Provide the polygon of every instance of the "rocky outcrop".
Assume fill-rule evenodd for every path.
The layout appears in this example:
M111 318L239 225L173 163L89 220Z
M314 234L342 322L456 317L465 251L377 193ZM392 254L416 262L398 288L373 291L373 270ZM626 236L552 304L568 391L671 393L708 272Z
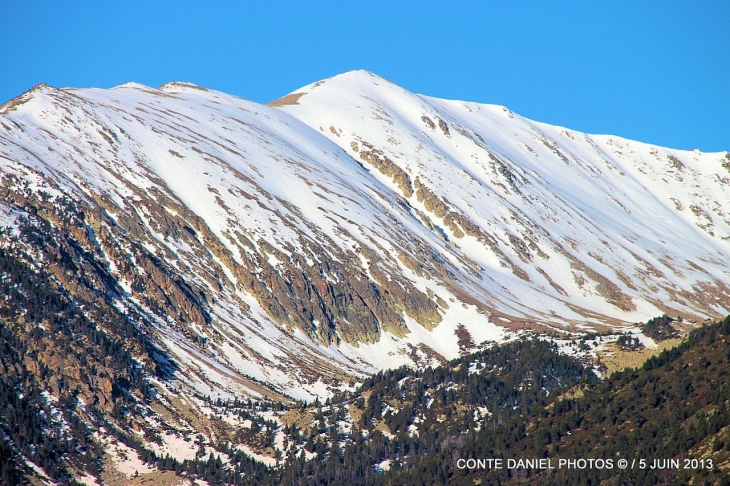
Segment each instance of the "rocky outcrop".
M352 150L358 154L360 159L375 167L378 171L387 176L392 178L393 181L399 188L404 197L409 198L413 193L413 189L409 175L380 150L376 149L368 142L360 140L359 143L355 141L351 142Z

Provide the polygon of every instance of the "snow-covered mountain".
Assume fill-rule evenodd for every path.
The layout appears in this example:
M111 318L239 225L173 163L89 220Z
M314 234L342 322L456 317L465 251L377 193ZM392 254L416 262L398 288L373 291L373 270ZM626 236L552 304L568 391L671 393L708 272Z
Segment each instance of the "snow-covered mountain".
M304 399L326 394L371 371L410 363L425 364L451 358L527 328L586 330L628 325L665 312L697 321L730 313L730 154L666 149L616 137L589 135L528 120L503 107L437 99L411 93L371 73L356 71L314 83L266 106L189 84L172 82L155 89L132 83L109 89L58 89L42 84L0 107L0 225L6 228L0 240L5 247L22 248L39 266L49 270L69 295L92 299L96 291L136 325L170 359L176 383L213 396L281 394ZM74 274L56 262L66 257L44 253L20 235L24 221L47 220L54 235L69 237L82 260Z

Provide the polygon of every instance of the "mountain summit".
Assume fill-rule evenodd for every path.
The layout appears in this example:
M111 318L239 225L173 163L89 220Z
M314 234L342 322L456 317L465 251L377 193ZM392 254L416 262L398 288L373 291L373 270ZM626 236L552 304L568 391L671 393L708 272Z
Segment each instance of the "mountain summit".
M319 131L342 148L428 220L447 241L480 266L479 286L501 302L491 307L543 323L589 325L637 320L661 312L699 317L726 313L728 249L730 230L728 186L730 182L730 154L672 150L610 136L589 135L524 119L505 107L439 99L417 95L366 71L353 71L307 86L271 104Z

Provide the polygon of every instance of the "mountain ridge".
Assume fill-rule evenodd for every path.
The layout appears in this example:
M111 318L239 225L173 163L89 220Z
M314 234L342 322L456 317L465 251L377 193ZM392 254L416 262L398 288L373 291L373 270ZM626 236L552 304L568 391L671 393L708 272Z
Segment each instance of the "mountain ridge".
M672 150L609 136L589 135L524 119L504 107L438 99L414 94L368 72L352 72L306 86L266 106L188 83L170 82L157 89L130 82L112 89L59 89L41 84L0 107L0 329L0 390L9 405L0 416L0 447L13 461L0 463L2 478L34 476L40 482L125 484L155 478L180 482L179 474L231 483L274 481L272 474L298 475L320 460L340 458L335 442L340 435L367 470L361 477L374 482L391 463L365 460L367 448L392 447L380 424L361 423L364 412L409 437L402 444L415 446L409 409L375 400L347 403L348 394L378 371L390 381L409 368L470 379L467 372L442 368L473 353L506 355L525 346L522 336L539 335L546 364L560 362L588 377L602 363L596 358L630 346L650 354L665 346L656 341L730 312L730 154ZM326 423L320 404L338 402ZM456 397L442 388L444 404ZM634 324L664 314L645 326Z
M459 355L457 326L475 346L504 338L524 328L574 330L624 326L664 312L697 320L721 315L725 310L706 296L728 297L727 243L720 232L730 233L728 197L707 200L729 181L716 170L714 187L700 168L707 159L730 160L727 155L668 151L611 137L590 136L526 120L503 107L442 100L413 94L371 73L355 71L315 83L287 95L294 102L272 108L187 83L171 82L154 89L130 82L112 89L58 89L41 84L2 106L3 197L22 202L37 193L82 199L100 216L87 227L103 233L100 256L115 274L124 305L162 306L155 318L184 331L172 345L182 361L205 362L198 351L187 350L186 332L208 346L215 357L201 375L219 376L213 361L270 384L283 383L290 392L303 389L284 368L275 379L270 368L292 358L287 348L306 350L312 377L353 373ZM674 170L675 181L687 176L700 191L677 198L673 212L666 199L646 197L649 163L643 158L638 169L609 148L648 152ZM136 249L150 259L173 263L163 274L124 257L124 247L140 237ZM134 280L150 276L157 291L134 289ZM664 218L669 228L647 232L643 222ZM693 255L672 236L679 231L691 236ZM271 349L272 338L289 344ZM235 342L246 334L244 348ZM128 242L120 246L116 231Z
M292 114L311 126L318 126L324 135L350 152L353 157L365 160L374 158L372 147L365 155L358 153L357 146L365 138L378 136L373 129L385 133L391 132L401 134L411 127L417 127L418 131L414 130L408 135L418 141L403 149L400 145L406 145L407 137L394 136L385 140L381 139L377 148L378 156L398 167L378 167L378 171L390 177L393 170L402 171L395 177L406 178L430 177L433 172L440 176L439 183L429 184L428 180L421 181L427 205L430 199L437 201L431 205L438 211L444 212L442 202L450 193L452 200L459 195L460 190L476 180L480 190L490 183L504 189L505 198L498 194L498 201L511 209L511 217L527 216L524 230L529 231L531 226L540 226L541 221L560 214L541 215L538 211L537 225L533 224L536 211L525 212L515 201L519 203L520 190L515 183L521 181L526 188L540 182L540 169L560 174L566 172L564 165L572 164L585 172L591 171L593 178L599 177L606 178L606 170L616 172L624 178L629 170L635 175L641 174L641 177L633 177L625 181L633 192L621 191L618 198L612 193L616 189L615 185L606 187L595 184L586 184L579 179L588 179L585 174L578 174L579 180L574 177L572 182L582 182L592 190L590 194L584 195L577 192L573 194L558 185L555 177L548 183L553 195L559 195L556 206L579 209L566 215L566 221L593 219L603 223L614 221L627 226L627 222L633 225L659 217L667 221L672 215L671 209L685 212L670 222L672 231L695 231L697 226L705 230L698 235L703 240L708 240L707 236L715 237L711 227L716 221L721 225L720 248L713 249L711 259L718 254L722 258L727 250L724 244L727 239L728 223L725 198L718 187L711 187L708 181L693 181L702 183L713 192L712 196L720 196L708 202L722 208L716 212L721 221L713 220L713 215L692 200L699 192L690 195L690 201L683 201L673 198L659 197L649 189L657 180L647 181L648 170L653 168L646 160L640 159L642 167L632 167L624 160L620 160L623 154L619 151L611 153L604 149L617 144L628 144L626 149L647 152L656 159L666 157L663 163L678 172L687 171L697 178L714 179L723 186L729 183L726 173L730 163L730 158L726 152L718 154L704 154L664 149L646 144L642 144L609 136L592 136L531 121L515 115L504 107L442 100L411 94L399 87L370 73L364 72L350 72L327 80L318 82L296 91L298 97L296 105L284 106L279 108ZM455 165L459 170L456 175L464 184L437 188L441 194L434 195L432 187L450 181L442 175L447 171L440 170L438 162L445 160L451 164L440 164L450 169ZM616 209L613 213L594 211L594 214L586 214L585 209L593 209L594 191L611 200ZM584 136L588 150L583 149L583 157L590 157L594 151L599 155L598 160L588 160L581 162L581 154L574 147L562 148L555 140L572 142ZM480 157L490 165L492 172L500 172L503 177L501 181L484 177L484 167L474 167L474 164L467 168L463 161ZM618 294L613 300L623 310L629 310L632 305L628 302L621 302L623 289L619 289L599 277L598 286L604 285L605 294ZM646 211L630 199L642 196L641 190L649 193L647 199L653 199L659 203L653 214ZM457 217L466 214L474 218L474 207L467 200L461 204L461 215L457 211L448 213L446 218L441 218L447 226L455 213ZM536 157L550 158L560 163L542 168L526 159L527 153ZM369 115L371 122L357 127L350 118L340 114L356 111L356 107L362 118ZM497 125L496 129L486 133L477 133L474 129L475 125L484 131L484 120L479 120L480 116L473 113L482 110L489 111L483 118L492 125ZM504 242L513 246L513 253L520 257L525 255L525 242L514 242L515 235L508 235L510 241ZM699 174L702 164L706 165L712 161L719 172L712 174ZM530 144L541 143L553 153L538 154ZM456 143L465 141L467 145L473 144L484 153L479 154L479 150L465 150ZM689 157L695 159L695 167L687 167L678 157ZM615 215L617 211L629 214L642 212L641 217L622 218ZM403 195L411 200L415 188L410 189L399 187ZM686 217L688 205L695 216L703 218L702 223ZM648 264L639 257L631 255L633 259L638 261L652 271L658 266ZM558 234L571 236L573 240L578 239L570 234L570 228L563 225ZM557 251L562 253L565 248L576 245L572 241L564 241ZM620 201L628 196L632 206L630 210ZM462 122L464 116L481 123L479 125ZM531 140L519 140L520 132L527 132ZM504 116L523 125L513 128L514 122L504 123ZM458 222L454 226L454 235L458 238L461 233ZM420 162L419 157L432 159L430 165ZM532 195L549 200L545 192ZM490 191L476 192L480 196L491 196ZM632 261L624 259L622 269L627 268ZM549 128L553 132L551 140L545 134ZM518 152L512 148L521 142L522 146ZM700 155L706 155L701 164L697 164ZM418 168L427 169L425 174L418 174ZM681 183L682 175L670 174L675 176ZM369 130L369 136L361 135L364 130ZM311 100L311 107L306 106L307 100ZM503 134L509 129L516 133ZM594 227L589 229L598 232L600 228ZM627 280L624 276L616 275L621 280ZM383 113L393 115L389 120ZM601 167L597 164L606 165L601 173ZM666 236L667 241L674 235L670 234ZM423 199L417 194L418 203ZM556 131L562 140L554 136ZM426 212L430 212L428 207L422 208ZM590 281L594 275L586 275ZM546 279L552 287L553 281ZM563 289L568 286L560 282ZM671 185L663 178L665 185ZM659 150L663 150L666 154L660 154ZM392 129L394 123L399 126ZM576 196L583 198L576 201ZM581 188L577 183L575 189ZM584 250L583 254L592 252ZM371 148L372 143L366 141ZM486 208L483 213L490 212ZM507 261L508 267L513 265ZM594 251L599 245L594 245ZM478 224L483 228L485 224ZM554 289L562 294L558 288Z

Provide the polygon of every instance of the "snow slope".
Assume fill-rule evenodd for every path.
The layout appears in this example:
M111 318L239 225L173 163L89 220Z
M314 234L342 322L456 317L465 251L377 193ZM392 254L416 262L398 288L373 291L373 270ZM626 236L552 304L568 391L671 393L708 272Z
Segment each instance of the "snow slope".
M502 107L442 100L417 95L361 70L316 83L267 106L184 83L170 83L155 89L132 83L109 89L57 89L43 84L0 107L0 176L3 198L1 222L8 222L33 199L39 211L71 201L83 208L87 233L118 285L118 305L148 315L159 342L177 360L179 380L204 394L225 396L279 392L301 399L326 394L365 372L412 363L429 364L504 338L526 327L545 326L568 329L631 324L665 312L698 319L727 313L730 277L730 156L665 149L613 137L588 135L527 120Z
M730 229L730 157L727 152L708 154L667 149L615 137L589 135L528 120L501 106L443 100L417 95L372 74L357 70L300 89L278 108L310 125L369 166L362 154L363 141L396 164L415 185L416 180L446 202L446 206L485 231L497 245L480 244L476 237L462 236L447 226L445 219L427 208L415 190L410 195L388 176L374 169L375 176L408 200L409 204L427 214L467 256L482 267L477 281L500 301L499 310L562 322L588 323L608 318L634 322L662 312L700 316L727 313Z

